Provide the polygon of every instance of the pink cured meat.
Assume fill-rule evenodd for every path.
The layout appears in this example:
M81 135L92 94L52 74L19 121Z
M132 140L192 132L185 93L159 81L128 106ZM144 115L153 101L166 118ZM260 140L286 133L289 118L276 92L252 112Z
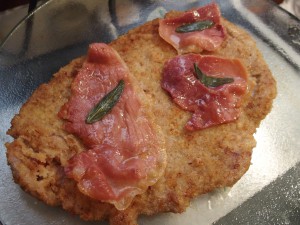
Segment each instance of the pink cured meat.
M247 93L247 74L246 70L239 60L235 59L227 59L214 56L203 56L196 54L188 54L173 58L166 62L163 69L163 76L161 86L165 90L170 94L174 102L179 105L182 109L192 112L193 114L191 118L187 123L185 127L188 130L192 131L209 127L216 125L225 123L236 120L239 116L242 97ZM202 72L209 76L222 78L226 77L230 77L234 78L234 82L216 87L207 87L197 79L194 69L194 62L199 67Z
M154 184L163 173L166 162L165 149L147 118L135 93L128 77L129 72L125 64L114 50L105 44L99 43L90 45L87 58L74 80L71 87L71 96L69 100L61 109L58 116L65 119L65 130L78 136L86 146L87 150L72 157L65 168L67 176L76 180L79 190L92 198L102 201L112 203L119 209L124 209L128 207L134 196L144 192L149 186ZM125 81L125 88L118 102L108 114L103 119L92 124L86 124L85 119L90 110L109 92L115 87L121 79Z
M179 53L192 53L190 52L198 53L204 51L202 50L212 51L216 50L222 43L226 37L226 32L224 27L220 23L220 17L221 19L220 11L216 3L212 3L205 6L194 10L188 11L178 17L174 18L169 18L160 20L159 25L159 33L162 38L167 42L173 46ZM210 28L201 31L197 31L185 33L178 33L174 30L178 27L185 24L201 21L210 20L214 22L214 26Z

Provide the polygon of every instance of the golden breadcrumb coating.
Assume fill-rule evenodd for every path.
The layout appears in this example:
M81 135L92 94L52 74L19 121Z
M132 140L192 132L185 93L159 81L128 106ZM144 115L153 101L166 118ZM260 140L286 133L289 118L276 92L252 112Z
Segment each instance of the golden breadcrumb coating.
M84 150L84 146L74 135L66 133L63 129L63 121L56 116L60 108L68 99L70 95L70 86L73 79L85 58L76 59L56 73L49 83L41 85L33 94L12 121L12 127L7 133L15 138L14 142L6 144L8 162L11 167L14 179L24 190L50 205L59 205L86 220L108 219L112 225L125 224L137 224L137 216L141 214L150 215L161 212L183 212L189 205L191 199L220 187L233 186L249 168L252 150L255 145L254 134L261 121L271 109L272 101L276 95L276 84L272 75L253 40L247 33L226 20L222 20L223 25L227 28L228 37L220 49L212 54L232 58L239 58L248 70L249 76L249 94L243 100L240 118L233 122L198 131L191 132L184 130L184 125L190 117L190 113L180 109L160 86L162 68L165 61L177 55L176 51L158 35L158 19L130 31L110 44L120 55L127 65L134 78L132 82L143 105L150 112L150 117L160 126L165 139L168 161L164 176L154 185L148 188L147 192L136 197L130 207L123 211L116 210L112 205L93 200L79 192L74 181L65 177L63 167L73 155Z

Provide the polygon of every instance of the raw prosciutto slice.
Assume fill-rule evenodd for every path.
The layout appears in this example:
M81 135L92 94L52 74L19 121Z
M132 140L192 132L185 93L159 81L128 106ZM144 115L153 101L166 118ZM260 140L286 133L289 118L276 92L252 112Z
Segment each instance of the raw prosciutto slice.
M179 53L199 53L203 51L203 50L212 51L216 50L222 43L226 36L226 32L224 27L220 23L220 12L217 4L213 3L194 10L188 11L178 17L174 18L169 18L160 20L159 25L159 33L162 38L167 42L173 46ZM205 20L209 20L214 22L214 26L210 28L201 31L197 31L185 33L178 33L174 30L179 26Z
M205 128L216 125L225 123L236 120L240 114L240 107L242 98L247 91L247 73L244 67L239 60L221 58L214 56L203 56L196 54L188 54L186 55L178 56L166 62L163 69L163 76L161 85L172 97L175 103L185 110L192 112L193 114L191 118L187 123L185 127L186 129L191 131ZM197 79L194 69L194 63L198 66L203 73L209 76L224 78L226 77L235 79L233 83L226 84L216 87L207 87Z
M60 110L59 116L65 120L65 130L78 136L86 146L87 150L72 157L65 168L67 176L76 180L80 191L86 195L98 200L114 204L116 208L121 209L128 207L135 195L142 193L150 186L157 182L157 181L163 173L166 163L166 156L163 142L155 131L153 126L146 117L145 109L141 107L140 101L134 91L131 83L128 77L129 72L125 64L114 50L105 44L98 43L90 45L87 58L72 84L71 89L71 96L69 100ZM124 90L118 102L112 109L103 119L92 124L86 124L85 119L90 110L109 92L116 86L120 80L124 80L125 84Z

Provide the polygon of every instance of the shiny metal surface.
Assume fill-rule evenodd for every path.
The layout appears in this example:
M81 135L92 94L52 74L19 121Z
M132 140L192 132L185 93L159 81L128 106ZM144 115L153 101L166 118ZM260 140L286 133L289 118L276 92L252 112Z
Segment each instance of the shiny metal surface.
M193 201L185 213L181 214L165 214L149 217L141 217L138 222L145 225L164 224L191 224L204 225L213 223L220 224L255 224L254 217L259 218L259 224L298 224L294 221L300 221L300 182L299 178L300 156L300 56L300 21L288 14L270 1L251 0L230 0L226 1L218 0L224 17L246 29L255 39L277 81L278 89L278 95L274 102L273 110L261 124L255 135L257 146L253 151L252 164L249 170L236 185L229 189L220 190L204 195ZM102 0L50 0L20 24L18 28L13 32L0 48L0 143L0 220L5 225L53 224L77 225L90 224L106 224L97 222L85 222L61 209L48 206L38 201L22 191L19 186L13 183L10 169L6 164L5 150L4 143L12 140L5 134L10 125L10 121L25 101L40 84L49 80L52 74L72 59L84 54L90 42L108 42L116 38L131 28L154 18L163 16L166 11L173 9L178 9L182 10L208 3L210 1L176 1L166 0L156 1L118 0L112 1ZM275 204L278 196L276 187L284 187L284 195L280 196L280 201L287 202L286 206ZM237 216L252 211L257 211L254 216L248 216L243 220ZM270 201L265 201L264 208L260 207L259 201L269 194ZM275 213L278 219L273 220Z

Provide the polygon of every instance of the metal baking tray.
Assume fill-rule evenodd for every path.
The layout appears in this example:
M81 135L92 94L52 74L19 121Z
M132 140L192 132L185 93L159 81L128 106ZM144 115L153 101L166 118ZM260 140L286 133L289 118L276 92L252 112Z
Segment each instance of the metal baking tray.
M225 0L217 0L224 17L245 29L252 35L274 75L277 82L278 95L274 102L272 111L261 124L255 135L257 146L253 151L252 162L249 170L231 189L220 189L195 199L185 213L179 214L167 213L149 217L143 216L139 219L139 224L145 225L164 224L193 224L197 225L216 224L300 224L300 82L300 23L298 19L275 5L271 0ZM58 207L50 207L32 197L23 191L13 182L10 168L7 166L4 143L12 140L6 133L10 126L10 121L23 104L40 84L48 81L54 72L74 58L85 54L88 44L92 42L109 42L136 26L154 18L161 17L168 11L172 9L182 10L206 4L211 1L150 0L146 1L130 0L50 0L20 22L3 43L0 48L0 186L0 221L5 225L29 225L33 224L48 225L79 225L108 224L104 222L88 222L80 220L78 216L71 215Z

